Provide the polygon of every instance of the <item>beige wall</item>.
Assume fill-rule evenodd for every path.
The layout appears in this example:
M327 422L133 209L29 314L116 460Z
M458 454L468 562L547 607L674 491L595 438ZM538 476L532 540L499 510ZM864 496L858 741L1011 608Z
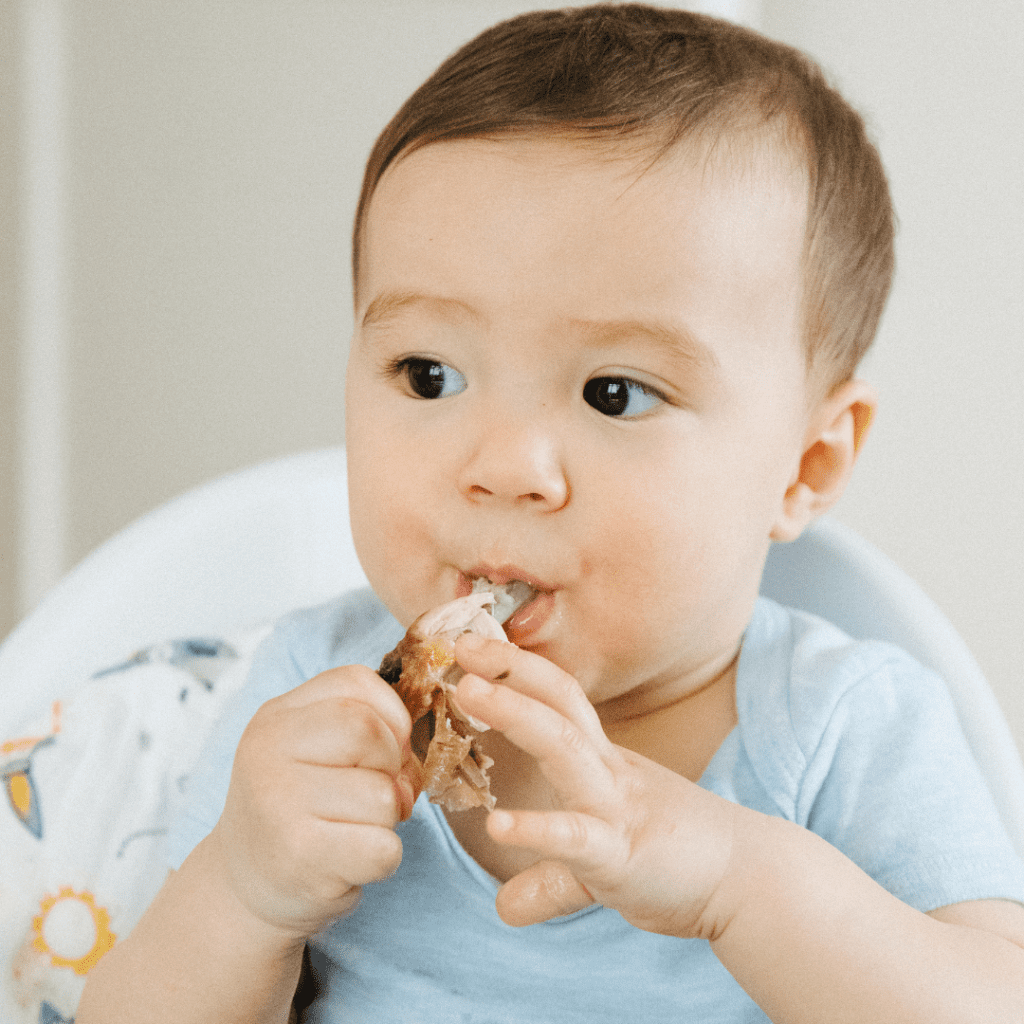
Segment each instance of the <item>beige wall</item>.
M362 163L376 133L407 93L456 45L499 17L534 5L520 0L237 0L44 0L63 15L65 51L66 351L68 382L61 460L65 498L54 519L68 565L143 511L203 479L272 455L341 440L341 389L349 315L347 235ZM900 209L899 278L877 350L866 368L881 390L883 407L857 478L838 514L907 566L958 625L989 675L1020 739L1024 736L1024 431L1020 427L1024 369L1021 193L1024 7L1016 0L763 0L764 27L816 54L875 125ZM0 636L14 620L13 522L11 273L6 259L0 269ZM0 225L7 254L17 207L10 201L14 2L0 5Z
M1024 180L1024 5L1017 0L775 0L766 5L766 30L813 53L870 118L888 169L900 220L897 280L879 339L864 371L880 387L881 405L872 436L838 515L898 560L941 605L968 642L993 685L1022 747L1024 743Z
M143 512L201 481L273 455L342 441L342 377L350 328L348 239L363 163L375 137L406 96L453 48L496 20L535 6L530 0L217 0L12 0L1 7L11 32L5 110L62 81L57 124L32 116L37 150L57 149L60 217L43 225L43 249L61 263L58 323L44 325L42 343L22 345L43 352L42 371L19 382L19 395L32 387L42 393L25 445L19 490L30 497L27 523L0 507L0 531L23 555L7 557L0 573L0 637L37 600L54 576ZM24 133L17 167L8 168L2 184L38 178ZM760 0L706 0L719 13L755 11ZM18 253L23 271L37 233L29 215ZM48 34L56 31L59 69L52 70ZM32 86L14 88L17 62ZM45 220L54 206L44 194L40 216ZM4 358L14 358L13 337L7 337Z
M17 481L17 439L15 434L17 418L17 260L16 256L17 220L17 143L18 127L17 48L15 10L12 4L0 4L0 638L17 618L18 610L14 582L17 545L16 521Z

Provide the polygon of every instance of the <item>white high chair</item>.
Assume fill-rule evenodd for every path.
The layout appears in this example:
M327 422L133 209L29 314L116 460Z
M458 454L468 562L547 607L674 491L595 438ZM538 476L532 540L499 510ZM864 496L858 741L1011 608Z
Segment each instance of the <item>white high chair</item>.
M312 605L366 582L350 540L344 450L338 448L312 451L257 465L198 486L141 517L95 550L66 575L0 646L0 732L59 697L68 686L150 644L177 637L228 635L278 617L292 609Z
M0 729L17 723L59 696L68 685L148 644L180 636L224 635L276 617L293 608L311 605L366 582L349 538L344 450L337 448L299 454L246 469L192 490L138 520L82 561L0 647ZM835 521L816 522L798 541L772 550L761 591L777 600L825 616L855 637L891 640L937 671L950 686L963 727L1017 848L1024 854L1024 767L1005 720L977 664L947 619L918 586L879 551Z

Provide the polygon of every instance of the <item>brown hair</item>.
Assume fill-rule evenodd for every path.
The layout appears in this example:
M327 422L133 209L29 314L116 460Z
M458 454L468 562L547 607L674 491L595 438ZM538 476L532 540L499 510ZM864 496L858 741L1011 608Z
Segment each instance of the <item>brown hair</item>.
M687 135L716 136L753 127L779 135L807 166L809 193L805 245L804 336L809 370L827 390L849 378L874 338L890 287L894 265L894 217L884 171L860 116L826 81L819 67L801 52L734 24L695 13L636 4L599 4L594 6L533 12L497 24L458 50L409 98L378 138L367 163L353 233L353 279L357 281L362 229L370 199L384 171L399 156L436 141L534 131L574 131L612 138L652 140L663 153Z

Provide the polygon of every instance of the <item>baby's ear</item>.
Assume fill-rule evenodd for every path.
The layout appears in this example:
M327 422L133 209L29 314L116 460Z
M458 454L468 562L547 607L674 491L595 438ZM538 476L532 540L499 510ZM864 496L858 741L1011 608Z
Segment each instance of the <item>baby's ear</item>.
M820 402L809 418L798 469L786 492L779 517L771 533L772 541L794 541L809 523L833 506L845 489L873 418L877 404L877 394L868 383L859 379L853 379L839 387Z

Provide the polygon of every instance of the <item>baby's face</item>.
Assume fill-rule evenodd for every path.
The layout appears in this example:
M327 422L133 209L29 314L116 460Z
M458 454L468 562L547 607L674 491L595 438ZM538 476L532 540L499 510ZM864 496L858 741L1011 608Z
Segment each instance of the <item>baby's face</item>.
M525 579L540 595L508 624L510 638L572 672L597 705L621 697L654 703L706 683L731 662L751 611L771 534L799 463L807 420L805 366L798 328L806 183L796 171L762 169L750 158L735 172L684 147L642 174L650 158L548 137L429 144L388 169L372 200L366 225L346 401L352 523L359 556L374 588L403 625L433 605L467 593L475 577Z

